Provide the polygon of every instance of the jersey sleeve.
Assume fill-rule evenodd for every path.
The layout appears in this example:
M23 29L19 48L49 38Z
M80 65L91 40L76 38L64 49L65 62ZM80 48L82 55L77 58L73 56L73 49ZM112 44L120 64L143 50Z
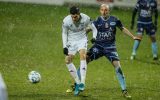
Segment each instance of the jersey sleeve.
M99 16L94 22L93 20L93 24L94 24L96 28L98 28L98 24Z
M94 21L91 21L90 17L88 17L87 22L88 26L90 27L93 33L93 38L96 38L97 34L97 30L93 22Z
M157 0L155 0L154 3L150 4L152 5L154 10L157 10Z
M134 8L135 9L139 9L140 5L139 1L141 0L138 0Z
M88 26L92 24L91 18L88 16L86 16L86 22L87 26Z
M62 26L62 36L63 48L67 47L66 44L67 44L67 40L68 28L66 23L64 22L66 21L63 21Z
M124 27L123 26L123 25L119 19L116 19L116 26L122 31Z

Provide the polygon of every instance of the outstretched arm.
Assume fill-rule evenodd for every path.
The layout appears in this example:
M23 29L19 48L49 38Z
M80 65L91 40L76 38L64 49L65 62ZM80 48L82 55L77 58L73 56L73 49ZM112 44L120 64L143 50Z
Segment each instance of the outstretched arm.
M127 28L123 27L122 31L127 35L131 37L132 39L137 40L142 40L139 38L134 36Z
M157 31L157 27L158 15L158 9L155 9L155 21L154 22L155 28Z
M135 28L134 27L134 21L136 16L137 10L138 9L134 8L132 16L131 25L131 29Z

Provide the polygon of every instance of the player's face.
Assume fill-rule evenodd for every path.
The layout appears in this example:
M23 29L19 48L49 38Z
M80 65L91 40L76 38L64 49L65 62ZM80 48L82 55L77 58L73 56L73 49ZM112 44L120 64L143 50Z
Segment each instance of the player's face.
M81 15L77 14L72 15L71 13L71 15L73 22L78 22L80 18L80 16Z
M103 6L100 8L100 12L103 17L107 17L109 14L109 8L107 6Z

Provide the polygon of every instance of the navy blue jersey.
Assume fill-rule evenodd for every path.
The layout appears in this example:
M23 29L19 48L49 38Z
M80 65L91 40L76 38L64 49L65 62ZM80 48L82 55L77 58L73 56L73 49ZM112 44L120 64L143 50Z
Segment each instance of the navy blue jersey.
M111 44L115 43L116 28L117 27L122 30L123 28L123 26L120 20L117 18L113 16L109 16L109 18L105 20L101 15L100 17L96 18L98 19L93 22L95 26L96 27L98 32L97 35L96 39L96 43L100 44L103 43L107 44Z
M157 9L157 1L155 0L138 0L136 4L135 8L138 12L138 23L147 24L148 24L152 23L152 15Z

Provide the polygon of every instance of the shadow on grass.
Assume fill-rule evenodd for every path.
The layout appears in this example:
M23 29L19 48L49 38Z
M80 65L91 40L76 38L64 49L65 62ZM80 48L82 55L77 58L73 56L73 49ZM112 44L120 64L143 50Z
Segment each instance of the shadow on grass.
M121 92L120 88L106 88L100 87L102 88L91 88L87 89L83 92L80 93L79 96L74 96L73 93L65 94L67 93L55 93L51 94L53 93L48 94L38 93L20 94L16 95L16 94L9 95L9 99L10 98L13 100L99 100L103 99L114 100L125 100L121 93ZM155 89L140 87L128 87L128 89L129 93L134 94L135 94L134 92L138 93L136 94L143 93L143 91L149 91L153 93L155 92L156 93L160 92L160 89Z
M160 65L160 60L157 60L149 61L145 59L135 59L135 61L147 64L158 65Z
M16 95L16 94L9 95L9 98L13 100L66 100L64 99L69 100L76 100L74 99L78 100L76 99L81 100L99 100L91 97L93 96L87 94L86 96L86 94L82 94L82 92L79 96L75 96L72 94L65 94L63 93L59 94L61 93L57 94L39 94L33 93L35 94L20 94Z
M132 92L133 91L142 91L140 92L144 91L148 91L157 93L160 92L160 89L159 88L155 89L148 88L144 87L140 87L136 86L138 87L128 87L128 90Z

